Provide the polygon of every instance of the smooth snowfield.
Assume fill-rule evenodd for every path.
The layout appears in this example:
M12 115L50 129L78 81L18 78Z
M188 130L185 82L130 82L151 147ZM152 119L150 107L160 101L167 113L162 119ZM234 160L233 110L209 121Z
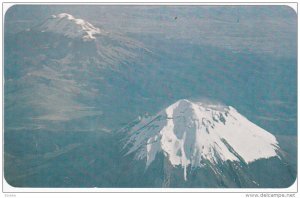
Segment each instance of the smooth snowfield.
M55 33L62 34L70 38L80 38L84 40L85 41L90 41L95 39L95 36L100 34L101 33L100 29L95 27L91 24L89 22L85 21L82 19L77 19L71 15L66 13L62 13L57 15L53 15L37 28L43 32L51 32Z
M188 100L179 100L159 113L155 116L143 119L131 129L129 139L126 145L130 147L128 153L136 152L136 159L147 159L147 166L149 166L158 152L163 152L173 166L182 166L184 169L184 176L186 180L186 169L189 164L195 167L200 167L204 165L204 160L208 160L213 164L221 163L227 160L234 161L241 161L245 163L249 163L261 158L269 158L277 155L278 143L275 137L265 130L254 124L240 114L232 107L215 106L192 102Z

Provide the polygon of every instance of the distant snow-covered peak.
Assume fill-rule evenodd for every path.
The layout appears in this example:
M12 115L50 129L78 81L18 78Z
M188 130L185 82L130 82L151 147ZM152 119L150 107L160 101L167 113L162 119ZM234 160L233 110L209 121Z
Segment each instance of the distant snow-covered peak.
M157 153L163 153L168 159L173 166L182 166L184 169L184 178L187 179L187 166L197 167L201 167L208 161L212 164L218 164L227 161L239 161L245 163L249 163L262 158L269 158L277 155L278 143L275 137L271 134L253 123L239 113L232 106L214 105L209 105L201 103L193 102L184 99L176 102L154 116L140 119L139 123L132 127L125 146L128 150L127 154L134 153L137 159L146 159L146 165L149 166L155 159Z
M70 38L80 38L84 40L85 41L90 41L95 39L97 35L101 34L101 30L100 29L95 27L91 24L88 22L82 19L78 19L71 15L66 13L62 13L57 15L53 15L49 18L43 23L37 27L38 30L42 32L51 32L55 33L62 34Z

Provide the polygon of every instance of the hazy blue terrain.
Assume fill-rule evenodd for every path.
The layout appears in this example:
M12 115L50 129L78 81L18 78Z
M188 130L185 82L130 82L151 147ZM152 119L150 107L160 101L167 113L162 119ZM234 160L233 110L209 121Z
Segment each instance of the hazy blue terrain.
M115 187L134 186L161 187L160 179L155 178L144 183L134 180L128 181L127 169L132 167L124 157L119 145L121 136L117 131L141 115L153 114L182 98L214 102L233 106L242 114L259 126L276 135L282 148L286 152L292 180L296 177L297 125L297 15L291 8L282 6L114 6L14 6L8 10L5 16L4 61L4 98L5 178L12 186L39 187ZM52 15L64 12L82 18L107 33L92 42L84 42L61 35L49 33L42 34L33 29ZM291 185L291 179L287 178L286 182L274 182L274 186L263 180L261 186L284 187ZM203 184L213 187L233 187L211 181L213 183ZM186 187L190 184L174 184L175 187ZM251 187L247 183L241 183L239 187ZM197 179L189 186L197 187ZM278 169L278 175L285 174Z

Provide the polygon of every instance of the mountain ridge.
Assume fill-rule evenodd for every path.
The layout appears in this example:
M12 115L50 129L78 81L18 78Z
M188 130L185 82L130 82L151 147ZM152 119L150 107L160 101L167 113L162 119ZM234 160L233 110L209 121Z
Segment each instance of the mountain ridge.
M66 13L59 13L61 14L53 15L47 19L42 23L30 30L33 30L43 32L51 32L59 34L61 34L70 38L79 38L83 40L84 41L92 41L96 39L96 37L103 33L102 32L99 28L98 28L94 26L90 23L82 19L78 18L76 18L70 14Z

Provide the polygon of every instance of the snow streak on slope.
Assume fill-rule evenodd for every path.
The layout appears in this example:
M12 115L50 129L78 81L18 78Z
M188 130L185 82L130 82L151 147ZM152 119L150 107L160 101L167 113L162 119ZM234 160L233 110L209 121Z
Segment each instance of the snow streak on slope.
M66 13L62 13L57 15L53 15L37 28L43 32L51 32L55 33L62 34L70 38L81 38L85 41L90 41L95 39L95 36L100 34L101 33L100 29L95 27L91 24L87 22L82 19L77 19L72 16L72 15Z
M184 169L184 178L187 179L186 170L189 164L193 167L201 167L205 164L204 160L208 160L213 164L221 163L227 160L249 163L261 158L267 158L277 156L278 143L275 137L271 134L248 120L240 114L231 106L227 107L219 106L207 105L200 103L196 103L186 100L180 100L154 116L142 119L139 123L132 128L130 132L129 138L125 146L130 148L127 154L135 152L136 159L142 159L146 158L146 165L149 166L159 152L163 152L173 166L182 166Z

